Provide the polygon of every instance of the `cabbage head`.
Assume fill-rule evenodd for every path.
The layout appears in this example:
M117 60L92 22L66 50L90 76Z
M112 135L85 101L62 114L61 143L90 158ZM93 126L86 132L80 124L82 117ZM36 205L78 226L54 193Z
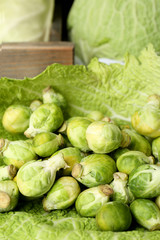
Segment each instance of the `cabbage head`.
M0 0L0 43L5 42L17 42L38 41L48 41L49 38L54 7L54 0Z
M75 45L75 53L77 58L87 65L93 56L94 57L122 60L125 53L128 52L136 56L138 56L141 50L151 42L154 46L156 52L160 52L160 34L159 36L160 28L160 0L96 0L75 0L69 13L68 18L68 30L70 39Z

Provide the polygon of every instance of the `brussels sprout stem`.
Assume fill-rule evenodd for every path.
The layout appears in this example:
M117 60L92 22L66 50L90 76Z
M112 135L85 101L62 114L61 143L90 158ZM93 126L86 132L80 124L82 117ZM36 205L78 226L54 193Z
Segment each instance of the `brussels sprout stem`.
M1 209L5 209L10 205L11 199L10 197L6 192L0 191L0 207Z
M13 165L12 164L8 166L8 172L11 177L14 178L17 172L17 168Z
M114 192L112 188L110 188L112 187L107 184L104 185L100 185L99 187L102 192L107 196L109 196L113 194Z
M65 142L63 137L60 133L57 137L59 147L63 148L65 144Z
M0 152L4 152L3 151L7 149L5 148L7 148L10 141L6 139L1 138L0 141Z
M73 173L71 173L74 178L78 178L82 176L83 170L83 166L81 164L77 163L73 166L72 172Z
M159 230L160 228L160 224L156 224L152 226L153 227L149 229L150 231Z

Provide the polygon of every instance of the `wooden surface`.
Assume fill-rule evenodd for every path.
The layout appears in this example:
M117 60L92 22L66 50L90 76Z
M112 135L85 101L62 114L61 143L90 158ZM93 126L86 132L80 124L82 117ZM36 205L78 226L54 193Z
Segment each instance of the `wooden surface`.
M40 73L49 65L53 63L60 63L65 65L69 65L73 64L73 52L74 48L73 43L60 41L61 42L31 43L5 43L0 46L0 77L19 78L29 77L33 77Z

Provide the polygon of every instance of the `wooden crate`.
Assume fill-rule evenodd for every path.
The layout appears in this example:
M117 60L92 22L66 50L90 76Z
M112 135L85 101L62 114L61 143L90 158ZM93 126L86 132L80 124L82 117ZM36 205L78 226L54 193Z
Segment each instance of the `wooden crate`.
M47 66L53 63L59 63L67 65L73 64L73 53L74 47L72 43L68 42L58 41L60 42L51 42L25 43L5 43L0 45L0 77L16 78L20 79L26 77L33 77L37 75L43 71Z

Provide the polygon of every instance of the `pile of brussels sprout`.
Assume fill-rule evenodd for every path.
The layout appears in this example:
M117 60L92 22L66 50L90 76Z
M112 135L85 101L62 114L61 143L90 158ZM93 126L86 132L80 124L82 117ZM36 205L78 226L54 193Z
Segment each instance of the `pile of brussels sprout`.
M113 120L103 114L99 111L92 111L84 117L77 116L64 120L64 116L63 112L66 106L66 102L63 96L59 93L55 92L53 88L48 87L42 91L42 101L38 100L33 101L30 106L12 105L7 108L2 119L2 123L5 130L13 134L24 133L26 140L19 140L11 141L7 139L0 139L0 212L4 212L12 210L17 206L19 199L30 201L37 198L42 198L42 205L45 211L52 211L56 209L66 209L74 205L78 214L83 217L95 217L98 226L100 230L121 231L128 230L134 220L148 230L153 230L160 229L160 114L160 97L156 95L150 96L145 107L131 116L132 127L116 125Z

